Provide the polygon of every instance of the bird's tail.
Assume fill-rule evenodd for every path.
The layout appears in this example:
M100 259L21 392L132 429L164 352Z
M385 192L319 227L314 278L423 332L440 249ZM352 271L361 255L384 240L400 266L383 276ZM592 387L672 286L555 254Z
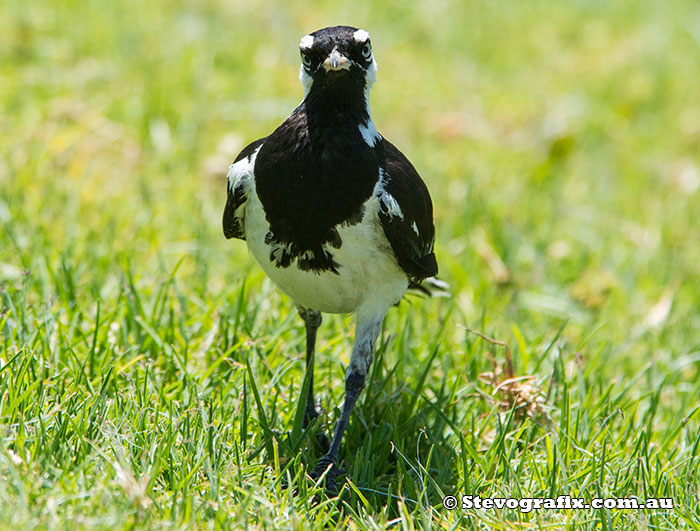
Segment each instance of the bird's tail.
M430 277L417 282L410 282L408 289L430 297L450 297L450 285L446 282L435 277Z

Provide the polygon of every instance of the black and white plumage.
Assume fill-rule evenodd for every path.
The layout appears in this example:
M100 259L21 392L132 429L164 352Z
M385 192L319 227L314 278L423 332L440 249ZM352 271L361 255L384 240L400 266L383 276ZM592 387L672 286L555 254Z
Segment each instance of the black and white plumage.
M339 446L352 409L364 385L382 320L391 306L400 300L410 285L436 275L439 269L433 252L434 230L431 199L425 184L406 157L376 131L369 109L369 90L375 80L377 67L367 32L347 25L322 29L300 39L301 64L300 77L306 93L302 102L273 133L248 145L235 160L228 174L228 197L223 216L224 236L246 240L249 250L273 282L296 303L307 329L307 370L311 371L316 331L321 321L321 313L356 313L356 335L346 378L346 394L341 416L329 450L311 475L317 477L328 469L326 486L335 491ZM307 402L307 421L317 415L311 388Z

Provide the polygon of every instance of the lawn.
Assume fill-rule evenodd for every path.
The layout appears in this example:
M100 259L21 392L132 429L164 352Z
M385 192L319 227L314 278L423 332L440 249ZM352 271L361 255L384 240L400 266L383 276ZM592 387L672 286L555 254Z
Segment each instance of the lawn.
M367 2L236 1L6 0L0 7L0 508L2 528L227 528L700 529L700 9L694 1ZM409 297L387 316L367 387L357 404L340 455L348 476L338 498L303 479L319 456L314 431L329 431L338 417L352 341L352 316L327 315L319 334L315 379L324 415L307 433L294 428L294 419L304 375L304 330L292 303L270 284L240 241L226 241L221 230L227 167L244 144L274 129L300 101L298 40L313 29L347 23L370 31L380 71L371 99L376 127L410 158L429 186L434 201L440 276L451 284L450 298ZM491 497L672 498L671 509L514 509L444 508L444 496Z

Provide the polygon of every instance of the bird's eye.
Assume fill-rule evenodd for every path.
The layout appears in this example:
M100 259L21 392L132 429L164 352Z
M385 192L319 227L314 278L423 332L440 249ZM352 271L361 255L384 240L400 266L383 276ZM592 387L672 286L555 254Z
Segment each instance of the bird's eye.
M368 42L363 46L362 50L362 54L364 58L368 60L371 57L372 53L371 44Z
M302 62L304 66L309 67L311 66L312 61L310 55L307 54L302 52L301 55Z

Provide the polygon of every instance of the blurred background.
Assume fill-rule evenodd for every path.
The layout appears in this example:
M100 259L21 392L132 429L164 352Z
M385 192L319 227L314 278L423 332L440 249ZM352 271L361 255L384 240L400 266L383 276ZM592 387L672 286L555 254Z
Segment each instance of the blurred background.
M244 245L225 241L220 230L227 166L245 143L271 132L301 100L297 45L301 36L322 26L343 23L369 30L379 65L379 79L370 101L379 130L407 154L431 188L435 206L441 275L453 284L458 304L469 320L485 316L497 330L508 332L512 321L525 333L569 321L566 333L578 337L601 325L612 341L635 341L621 356L656 358L660 349L680 354L696 350L700 340L700 254L698 205L700 136L700 7L694 2L508 2L360 2L349 4L264 1L8 1L3 4L0 20L0 106L0 277L8 286L17 283L25 269L52 278L42 290L108 293L116 288L120 258L127 255L143 279L168 274L179 259L186 257L179 272L205 298L226 290L249 260ZM73 269L79 286L64 286L60 272ZM51 293L32 291L32 297L48 297Z
M56 407L37 399L33 416L58 427L65 394L81 396L89 408L98 393L81 381L87 358L94 389L113 366L124 396L139 397L144 373L163 409L188 406L192 396L212 397L220 430L238 429L238 395L245 381L245 355L262 344L254 369L264 387L265 404L289 423L302 373L302 333L290 302L271 287L240 241L225 241L221 227L228 165L244 145L274 130L301 101L298 42L303 35L328 25L347 24L368 30L380 71L370 97L373 119L380 132L408 156L429 186L434 202L440 275L453 286L453 299L413 302L391 313L384 330L391 347L377 370L389 370L403 348L411 350L379 404L406 404L406 417L423 423L399 396L417 381L426 382L425 395L440 402L478 449L487 448L501 423L475 395L492 393L476 377L491 368L485 352L496 350L467 334L466 326L510 343L516 374L534 374L559 418L559 399L570 390L574 410L605 425L591 437L613 431L621 460L610 466L616 471L637 469L639 447L626 440L642 434L657 445L656 474L684 466L687 476L676 485L697 484L697 425L690 422L700 389L700 9L697 1L495 1L333 2L226 0L4 0L0 9L0 333L5 360L20 352L39 360ZM322 396L329 411L339 399L349 350L348 317L326 319L318 381L332 381ZM46 454L41 468L22 477L27 487L55 480L87 436L76 428ZM457 438L436 413L435 443L450 467ZM550 463L538 426L534 424L523 462ZM479 466L465 457L436 482L473 481ZM347 447L387 453L400 434L372 446L353 433ZM3 422L22 424L16 407L27 395L6 401ZM483 466L483 482L505 488L498 467ZM34 373L21 371L6 389L30 389ZM140 415L110 412L143 433ZM130 447L136 469L151 442ZM589 456L583 451L569 461L571 478ZM21 437L14 433L6 439L18 455ZM387 456L382 489L395 470ZM411 424L403 433L412 442L421 426ZM170 488L163 478L159 497L169 500ZM243 300L248 317L232 316ZM245 344L238 334L238 322L246 322ZM75 469L73 491L84 491ZM582 488L603 488L584 477ZM625 486L634 495L639 475ZM433 350L440 352L426 380ZM607 422L610 410L626 414ZM83 450L101 462L92 445ZM581 435L580 449L594 444ZM548 392L564 381L562 394ZM488 427L476 432L476 418ZM441 394L454 383L455 395Z

